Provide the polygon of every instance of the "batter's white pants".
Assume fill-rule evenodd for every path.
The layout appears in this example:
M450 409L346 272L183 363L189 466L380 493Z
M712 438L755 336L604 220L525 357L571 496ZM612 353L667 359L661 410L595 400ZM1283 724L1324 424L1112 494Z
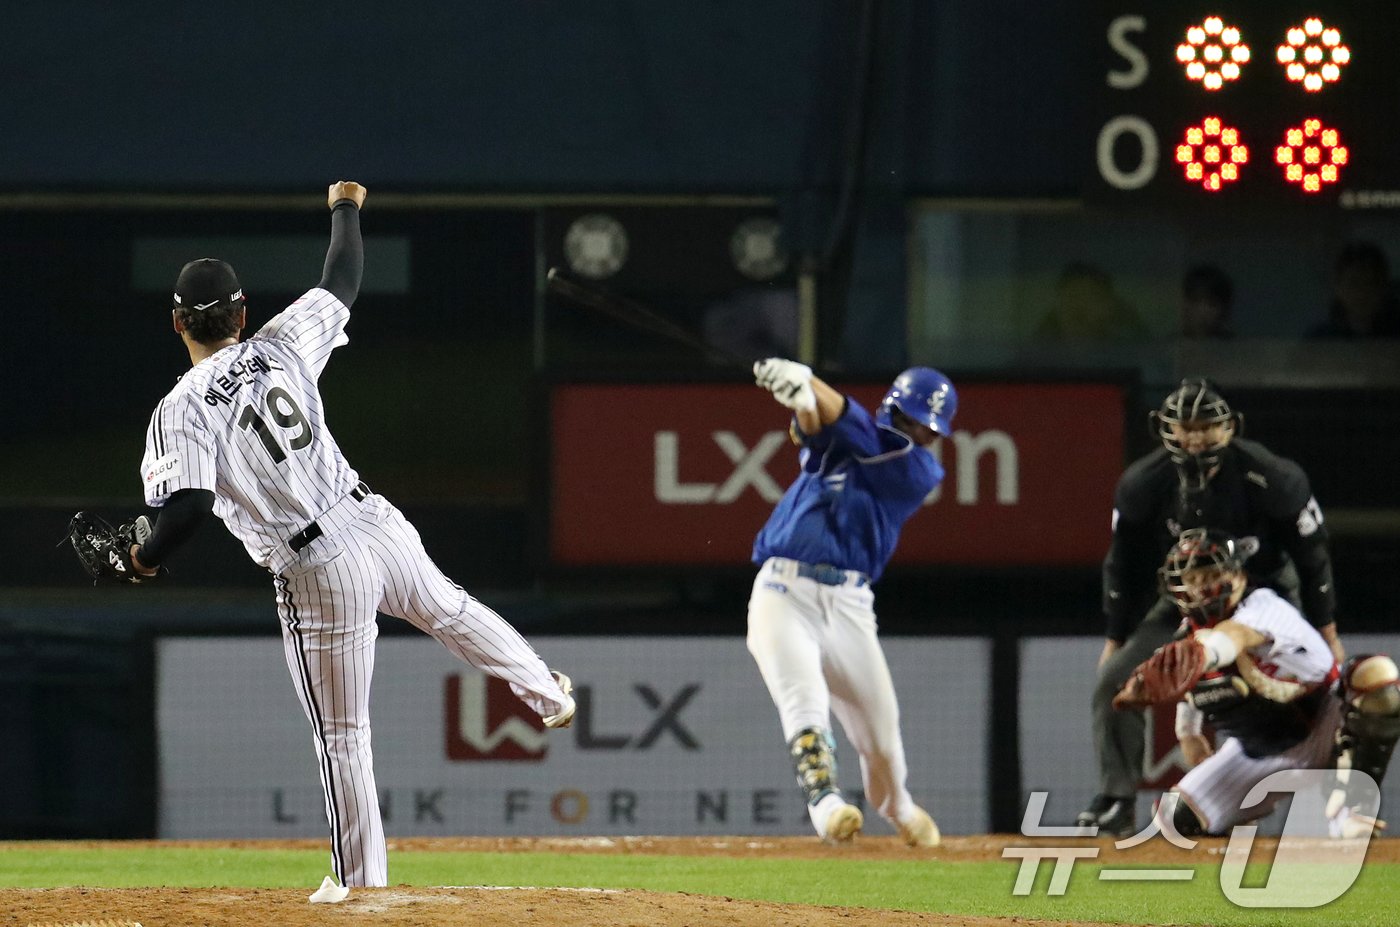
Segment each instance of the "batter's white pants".
M873 590L854 578L837 587L795 575L796 562L772 557L759 569L749 602L747 644L780 715L785 742L808 726L831 730L831 713L835 714L847 738L858 751L865 794L872 806L891 823L909 819L916 806L906 786L907 768L900 730L898 704L888 666L877 636Z
M1325 701L1307 739L1280 753L1261 757L1250 757L1244 751L1239 740L1232 737L1225 740L1217 751L1185 774L1175 788L1201 821L1209 834L1224 834L1234 825L1266 815L1283 795L1271 795L1259 804L1243 810L1241 804L1252 788L1268 775L1285 770L1326 768L1332 765L1335 740L1342 716L1340 699L1329 697Z
M331 833L333 870L344 886L383 886L387 884L386 849L372 759L369 701L377 634L376 611L401 618L438 640L462 661L509 682L513 691L542 717L562 710L565 697L546 666L528 643L506 621L447 578L426 554L417 531L392 504L378 494L364 499L359 515L343 529L314 541L299 553L296 563L276 576L275 585L287 664L299 698L312 727L318 766Z

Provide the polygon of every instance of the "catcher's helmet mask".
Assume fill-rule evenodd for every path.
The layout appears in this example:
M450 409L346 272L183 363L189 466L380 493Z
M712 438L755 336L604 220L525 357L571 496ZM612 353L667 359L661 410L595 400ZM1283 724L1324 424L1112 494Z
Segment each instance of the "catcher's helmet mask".
M1196 628L1210 627L1229 617L1243 592L1247 581L1244 570L1245 555L1237 541L1226 532L1210 528L1193 528L1182 532L1158 572L1161 595L1173 601L1184 617Z
M1225 449L1233 438L1243 431L1243 416L1233 410L1216 385L1205 378L1183 379L1178 388L1165 398L1160 408L1149 415L1152 431L1162 442L1176 466L1185 488L1197 490L1203 489L1219 468ZM1181 432L1218 428L1214 441L1200 450L1188 449L1180 440Z
M952 434L952 422L958 407L957 390L947 376L935 369L927 367L912 367L902 372L893 382L879 406L876 415L876 422L885 427L895 428L894 414L896 410L915 422L930 429L940 437Z

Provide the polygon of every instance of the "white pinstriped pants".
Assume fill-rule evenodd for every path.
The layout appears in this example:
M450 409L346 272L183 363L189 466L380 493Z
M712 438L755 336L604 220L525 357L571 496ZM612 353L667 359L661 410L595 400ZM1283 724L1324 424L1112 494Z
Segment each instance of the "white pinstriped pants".
M344 886L386 886L387 878L386 848L373 767L368 708L377 634L376 611L401 618L438 640L462 661L509 682L513 691L542 717L562 710L564 697L542 659L510 624L446 577L426 554L418 532L394 506L379 495L366 497L358 517L339 532L318 538L299 553L297 563L276 576L275 584L287 663L296 691L313 729L315 749L331 832L333 870Z
M1284 770L1327 768L1332 764L1336 734L1342 719L1341 700L1329 695L1324 702L1308 736L1304 740L1281 753L1256 758L1248 756L1236 738L1227 738L1217 751L1186 773L1174 789L1196 813L1209 834L1223 834L1236 824L1255 819L1269 813L1282 796L1273 794L1259 804L1244 810L1240 806L1251 789L1270 774Z
M900 729L898 702L888 665L878 639L873 592L868 585L830 586L790 574L782 568L792 562L773 557L762 566L755 580L748 606L747 644L780 715L784 740L790 742L795 733L810 726L830 730L833 712L858 753L866 799L890 822L907 821L917 806L907 788L907 765Z

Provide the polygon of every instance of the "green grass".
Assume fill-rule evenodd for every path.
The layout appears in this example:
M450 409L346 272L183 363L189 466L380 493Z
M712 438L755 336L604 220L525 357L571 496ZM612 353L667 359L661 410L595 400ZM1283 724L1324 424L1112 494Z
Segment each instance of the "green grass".
M513 854L401 851L390 854L390 881L410 885L513 885L633 888L667 892L675 891L780 902L884 908L1030 919L1045 918L1139 924L1279 925L1283 927L1378 927L1395 923L1394 900L1400 893L1400 864L1369 864L1351 890L1338 901L1319 909L1279 910L1238 908L1221 895L1217 866L1199 866L1191 883L1099 882L1097 866L1079 864L1064 896L1046 897L1050 865L1043 862L1032 895L1019 898L1010 895L1017 869L1013 862L849 861L837 858L813 860L587 854ZM138 887L143 886L313 888L329 870L328 853L318 850L263 850L248 848L115 847L46 849L42 842L0 848L0 887Z

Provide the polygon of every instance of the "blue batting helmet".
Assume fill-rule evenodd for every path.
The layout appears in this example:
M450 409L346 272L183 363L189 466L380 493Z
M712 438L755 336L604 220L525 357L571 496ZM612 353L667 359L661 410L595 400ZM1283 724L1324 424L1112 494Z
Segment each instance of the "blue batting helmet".
M892 415L895 409L944 436L951 434L951 423L957 411L958 397L955 387L943 373L930 367L912 367L901 373L894 381L879 407L876 418L879 424L893 428Z

